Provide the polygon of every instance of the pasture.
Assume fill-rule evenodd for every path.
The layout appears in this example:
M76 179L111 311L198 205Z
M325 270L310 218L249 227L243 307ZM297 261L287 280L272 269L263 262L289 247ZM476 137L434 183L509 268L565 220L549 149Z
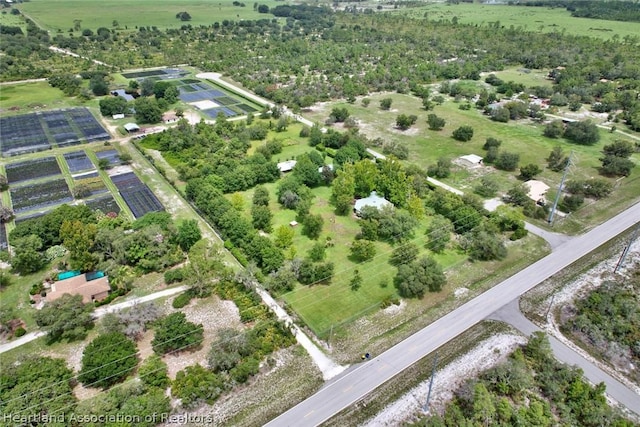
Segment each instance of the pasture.
M100 3L98 9L94 0L34 0L18 5L20 10L48 30L67 32L75 27L75 21L79 21L80 28L95 30L101 27L133 30L139 27L153 26L161 29L170 28L178 28L183 25L206 26L225 20L244 20L269 19L274 17L270 14L262 14L253 8L255 2L237 2L240 4L244 3L246 7L234 6L232 0L221 0L214 2L207 2L199 0L168 0L160 2L156 0L138 0L134 2L122 0L107 0ZM186 11L193 18L189 21L180 21L175 14ZM272 7L281 4L273 0L264 0L259 3Z
M438 21L440 20L451 21L455 16L460 24L483 25L498 25L506 28L513 27L535 32L555 32L594 37L606 40L614 38L637 37L640 32L640 23L614 21L572 17L569 11L563 8L539 7L532 7L470 3L449 4L445 3L430 3L423 7L408 9L397 9L392 13L401 13L411 17L422 18L426 15L428 20Z

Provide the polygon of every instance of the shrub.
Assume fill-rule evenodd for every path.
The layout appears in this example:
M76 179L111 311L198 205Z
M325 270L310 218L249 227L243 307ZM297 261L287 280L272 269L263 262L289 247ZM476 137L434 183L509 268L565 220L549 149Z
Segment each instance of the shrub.
M14 332L14 336L17 337L21 337L25 335L26 334L26 330L22 327L18 327Z
M473 128L472 127L467 125L462 125L464 126L461 126L453 132L453 138L459 141L466 142L471 140L473 136L474 132Z
M172 305L173 308L178 309L182 308L188 305L190 302L193 296L190 292L185 292L179 295L173 300Z
M184 279L184 270L181 268L176 268L178 269L169 270L164 273L164 280L166 284L170 284L183 281Z

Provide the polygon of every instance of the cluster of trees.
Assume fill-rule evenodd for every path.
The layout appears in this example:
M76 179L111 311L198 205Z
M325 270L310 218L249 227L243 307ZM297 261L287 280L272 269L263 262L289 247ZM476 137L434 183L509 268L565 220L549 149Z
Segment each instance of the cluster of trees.
M594 145L599 141L600 137L597 125L589 120L571 122L564 125L562 121L556 120L547 124L543 132L544 136L551 138L557 138L562 137L580 145Z
M627 420L608 406L603 382L593 387L584 379L580 369L562 364L555 359L546 336L540 332L536 332L524 346L515 350L506 361L481 373L478 378L469 379L454 394L453 400L448 404L443 415L432 415L413 424L417 426L440 427L449 427L469 425L511 425L550 426L560 424L590 426L610 425L631 426L632 422Z
M600 170L600 174L607 176L628 176L635 165L635 163L628 158L636 151L636 146L629 142L624 140L617 140L613 143L605 146L603 150L603 157L601 158L602 166Z
M205 179L216 188L225 193L246 190L258 184L275 181L280 175L276 162L272 160L272 155L281 151L281 143L266 144L264 148L251 155L246 155L251 143L252 132L244 121L237 124L219 116L214 125L199 123L194 126L189 125L185 120L181 120L177 126L162 133L148 136L144 141L144 147L158 149L171 155L176 162L181 179L186 181L196 178Z
M13 269L20 273L31 273L44 268L51 259L47 256L51 249L61 246L68 251L68 267L82 271L103 270L111 277L110 282L115 286L128 287L121 281L128 275L130 270L141 272L159 271L184 260L184 253L180 245L186 248L193 239L193 227L175 227L169 214L164 212L150 213L131 223L120 217L115 218L102 214L98 214L84 205L72 206L64 205L43 216L22 222L11 232L10 237L15 249L11 262Z

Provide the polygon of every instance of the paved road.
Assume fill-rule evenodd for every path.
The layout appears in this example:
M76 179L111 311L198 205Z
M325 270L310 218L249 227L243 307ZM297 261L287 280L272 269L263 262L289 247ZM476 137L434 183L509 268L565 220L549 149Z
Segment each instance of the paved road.
M574 365L582 369L586 378L595 385L602 382L606 385L606 393L613 399L637 414L640 415L640 396L625 385L604 371L599 367L568 346L549 334L548 337L551 348L556 358L561 361L569 365ZM522 314L519 309L519 298L509 303L490 315L489 318L502 321L511 325L527 335L531 335L534 332L542 330Z
M530 289L640 221L640 202L625 211L587 233L562 244L558 250L523 270L426 327L380 355L342 376L312 396L270 422L266 426L316 426L357 401L373 390L422 358L427 355Z

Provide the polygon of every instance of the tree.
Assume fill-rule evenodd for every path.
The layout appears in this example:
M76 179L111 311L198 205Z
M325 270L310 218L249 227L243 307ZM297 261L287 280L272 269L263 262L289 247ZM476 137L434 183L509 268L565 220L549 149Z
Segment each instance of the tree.
M330 117L333 121L338 123L343 122L348 118L350 114L347 108L334 107L331 112Z
M405 130L409 129L417 120L417 116L413 115L410 115L402 114L396 117L396 125L399 129L404 131Z
M325 244L320 242L316 242L309 250L307 255L310 260L314 262L320 262L324 260L326 256L326 248Z
M90 80L89 86L91 90L95 96L103 96L109 94L109 87L107 83L102 75L95 74Z
M140 97L134 101L135 115L136 120L140 123L159 123L162 119L162 110L159 105L158 101L152 98L146 97Z
M74 373L67 366L65 360L30 355L24 358L18 363L6 363L3 359L2 371L2 414L11 414L10 421L5 419L2 425L27 425L27 423L18 420L32 420L28 425L49 426L63 426L72 424L69 416L74 410L77 401L74 395L72 388ZM45 415L52 416L46 420L54 422L45 422Z
M154 91L155 81L151 79L148 78L143 80L140 87L141 91L141 95L144 97L148 97L152 95L154 95Z
M177 230L177 234L176 238L177 242L183 251L188 252L194 244L202 238L201 232L199 228L197 220L193 219L183 221L178 227Z
M453 138L459 141L466 142L471 140L473 136L474 132L473 128L471 126L467 125L463 125L456 129L453 133Z
M14 218L14 211L10 208L6 206L0 204L0 223L6 223L10 221Z
M159 355L163 355L172 352L178 352L195 348L201 344L203 339L203 329L202 325L197 325L186 320L184 313L176 312L158 321L155 328L155 336L151 343L154 351Z
M265 14L269 13L270 10L268 6L264 4L260 4L257 9L259 13Z
M346 215L352 211L352 203L356 187L356 180L354 167L350 164L345 164L342 168L337 171L337 175L332 184L332 194L331 199L336 208L336 214L341 215Z
M611 155L607 155L600 159L602 163L600 170L600 174L607 176L629 176L635 164L632 160L625 158L615 156Z
M477 260L486 261L505 258L507 254L507 250L498 235L482 230L474 231L469 238L469 245L468 249L471 260Z
M295 232L292 227L286 225L282 225L276 230L274 238L274 242L276 246L282 249L285 249L292 245Z
M24 274L32 273L38 271L44 267L46 261L42 254L39 252L43 245L42 240L36 235L31 235L13 240L14 254L11 260L11 263L13 270L19 273Z
M501 146L502 142L496 138L490 137L486 139L485 143L482 148L485 150L489 150L492 146L493 147L497 148Z
M251 209L252 221L253 227L257 230L261 230L267 233L271 233L272 229L271 221L273 216L269 207L264 205L253 205Z
M370 260L374 258L376 253L376 249L375 244L371 241L362 239L353 241L350 248L351 257L357 262L365 262Z
M569 161L569 157L564 155L565 154L561 146L555 146L547 158L547 164L549 168L553 171L557 172L561 171L565 168Z
M532 163L525 166L520 167L520 173L519 178L525 181L532 179L537 175L542 172L541 168L537 165Z
M430 130L438 131L443 129L446 123L445 119L441 118L434 114L429 114L427 117L427 122Z
M358 269L355 269L352 277L350 281L350 287L352 291L356 291L359 290L362 285L363 280L360 274Z
M440 291L446 282L445 276L439 264L431 257L426 256L407 264L403 264L398 268L398 272L394 279L394 284L401 296L408 298L422 298L427 290L431 292L436 292Z
M474 386L473 395L473 407L474 419L481 425L487 426L492 425L496 410L493 402L493 398L483 383L479 382Z
M194 407L204 402L209 404L213 404L224 390L224 383L222 378L198 364L196 364L176 373L176 378L172 384L172 395L180 399L183 405L188 408Z
M567 124L563 137L571 141L581 145L594 145L599 141L600 135L596 124L589 120L585 120L583 121L572 122Z
M256 187L255 186L252 202L255 205L259 205L268 206L270 198L268 190L264 186L260 185Z
M305 185L312 188L320 184L323 179L318 171L318 165L313 162L308 154L304 154L297 157L297 161L292 171L292 175L298 178L299 181Z
M78 220L73 221L64 221L60 229L60 236L63 241L63 245L70 252L70 265L72 269L83 271L92 271L97 264L98 260L96 255L90 252L94 245L98 227L94 224L86 224Z
M495 168L508 171L514 171L518 166L519 158L520 158L519 154L507 152L505 151L501 151L497 158L495 162Z
M35 313L34 317L37 325L43 328L47 333L47 341L50 343L63 340L69 341L81 340L85 338L88 330L93 326L94 322L91 314L92 310L92 305L88 304L83 304L81 295L76 295L64 294L59 298L45 305L43 309Z
M324 220L320 214L316 215L310 214L305 216L302 224L303 226L302 233L311 239L316 240L320 235L322 231Z
M87 387L96 387L107 388L121 381L125 378L133 371L137 364L137 349L134 343L123 334L119 332L111 332L99 336L92 341L85 349L83 353L82 364L83 365L77 379Z
M184 22L186 21L190 21L192 19L191 15L187 12L185 11L181 11L183 12L179 12L176 14L176 18L177 18Z
M432 219L426 231L426 235L428 236L427 248L434 252L439 253L443 251L451 238L451 234L454 230L453 225L449 219L441 215L435 215Z
M480 182L474 189L475 193L483 197L494 197L499 189L499 185L497 181L493 176L489 175L485 175L481 177Z
M547 124L543 132L543 136L550 138L558 138L562 136L564 132L564 126L561 120L556 120Z
M5 175L1 174L0 175L0 192L5 191L9 188L8 181Z
M450 159L442 157L438 159L437 163L429 166L427 170L428 176L433 176L440 179L445 178L449 176L451 172L452 163Z
M603 146L603 154L606 156L613 156L623 158L628 158L635 152L635 148L631 142L623 140L616 140L611 144Z
M383 110L390 110L393 100L390 98L385 98L380 101L380 108Z
M419 249L417 245L411 242L397 246L393 249L392 254L389 261L391 265L397 266L410 263L414 261L417 257L419 253Z

